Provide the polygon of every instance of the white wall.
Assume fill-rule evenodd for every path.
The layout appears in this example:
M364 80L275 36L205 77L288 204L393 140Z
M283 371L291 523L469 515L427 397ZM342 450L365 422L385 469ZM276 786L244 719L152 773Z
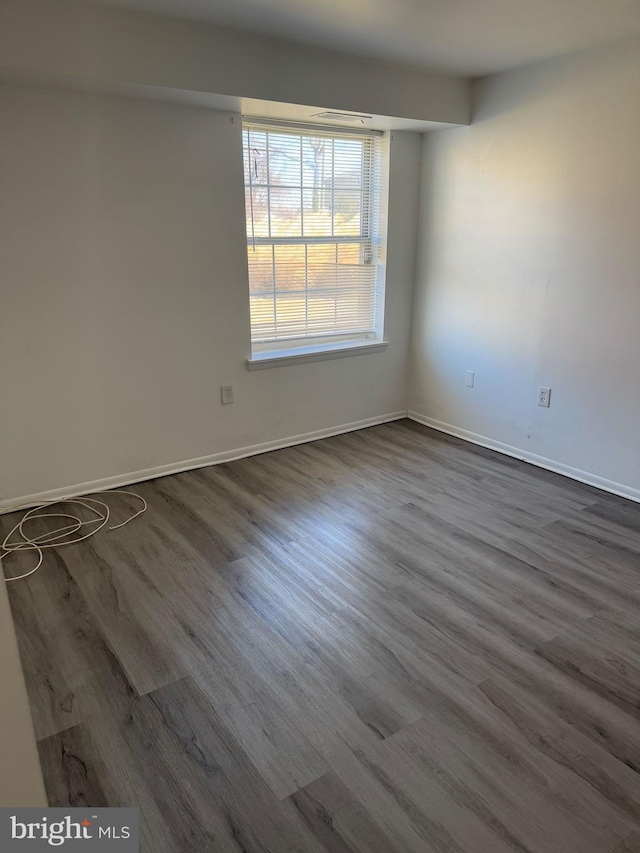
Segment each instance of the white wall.
M479 80L474 85L475 114L471 127L428 134L423 152L421 240L413 335L411 409L432 421L482 440L578 470L572 473L613 481L605 485L640 497L640 164L640 44L635 41ZM551 409L536 406L538 385L553 387ZM476 371L476 387L465 388L465 370Z
M242 173L241 125L238 116L185 106L21 88L0 88L0 305L0 501L5 502L49 490L125 474L405 410L408 345L418 212L420 135L395 132L391 147L390 202L386 314L386 331L391 343L385 352L252 372L246 370L250 336ZM219 402L219 385L234 384L235 404L222 407Z

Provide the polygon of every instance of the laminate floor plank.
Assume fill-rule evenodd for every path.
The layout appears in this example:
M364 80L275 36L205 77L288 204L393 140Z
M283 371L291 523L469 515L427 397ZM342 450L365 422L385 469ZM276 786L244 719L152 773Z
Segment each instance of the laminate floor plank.
M363 853L401 853L402 849L384 831L376 821L374 816L366 810L349 789L332 771L291 795L290 800L325 850L337 853L349 853L354 850Z
M574 679L611 702L617 704L626 712L640 717L640 666L628 660L622 648L617 654L610 646L596 643L593 638L587 643L576 642L575 640L558 637L536 648L536 654L552 664L567 675L569 679Z
M512 853L640 853L640 506L405 420L143 483L131 488L148 500L149 510L132 524L65 548L51 549L36 575L8 587L48 795L52 806L139 805L142 853ZM107 498L117 521L138 506L134 497ZM8 572L26 570L34 556L21 553L7 561ZM0 530L10 530L16 514L0 519Z
M164 605L165 600L154 587L150 588L142 574L133 569L131 556L111 547L111 540L105 540L99 553L94 547L94 541L83 543L82 550L77 546L70 547L63 554L65 564L81 592L93 618L123 667L131 684L139 694L143 694L183 677L186 673L173 651L175 644L171 642L171 617Z
M534 749L579 778L601 794L606 801L624 812L635 821L640 818L640 778L636 771L614 758L599 744L588 738L523 691L514 690L513 685L497 677L479 685L479 690L489 701L503 718L502 723L503 728L515 729ZM606 804L599 798L594 805L595 810L601 808ZM576 780L570 776L570 789L574 788ZM622 823L627 823L620 814L617 819Z
M640 848L640 834L634 833L621 842L616 847L613 853L636 853Z
M409 785L408 766L412 769L411 789L415 791L420 780L436 780L466 816L478 819L494 840L486 840L480 850L498 849L498 839L517 850L556 849L574 853L607 849L633 827L635 820L624 810L603 797L601 791L595 791L590 782L540 749L511 727L475 691L456 707L449 703L441 707L433 706L424 718L385 742L383 751L394 753L396 784ZM535 724L535 717L524 714L526 721ZM575 761L581 756L574 743ZM386 759L383 766L388 769L393 764Z
M39 741L38 746L41 764L46 782L47 797L51 806L63 808L98 807L107 807L114 804L115 792L106 793L102 787L106 774L103 768L95 766L96 752L87 726L82 723Z
M361 766L392 799L425 845L429 844L440 853L483 853L490 850L498 853L519 848L505 839L469 808L450 790L437 773L426 773L408 754L404 754L397 748L395 736L365 751L360 752L357 757Z
M261 621L254 611L241 601L234 606L217 610L207 626L199 623L194 635L207 637L203 655L191 654L191 669L193 676L227 726L242 744L252 761L263 770L269 785L277 796L290 787L292 779L315 778L327 771L326 757L349 748L347 744L366 745L381 738L375 712L367 705L365 692L356 690L351 704L342 691L332 690L328 677L302 657Z

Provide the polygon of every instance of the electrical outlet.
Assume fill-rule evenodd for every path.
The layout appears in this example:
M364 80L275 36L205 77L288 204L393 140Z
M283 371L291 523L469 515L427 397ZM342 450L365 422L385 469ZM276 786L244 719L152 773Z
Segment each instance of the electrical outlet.
M233 392L233 386L229 385L225 386L220 386L221 398L221 403L224 405L228 404L233 403L234 399Z
M551 388L545 387L540 386L538 390L538 406L545 407L549 407L550 405Z
M474 387L475 374L474 371L466 371L466 379L465 383L467 388L468 387L470 388Z

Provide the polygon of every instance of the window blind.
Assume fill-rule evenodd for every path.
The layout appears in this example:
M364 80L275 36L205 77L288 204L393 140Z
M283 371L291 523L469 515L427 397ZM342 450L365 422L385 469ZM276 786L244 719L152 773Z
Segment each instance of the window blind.
M244 170L252 339L253 343L284 342L312 338L358 339L373 336L376 322L379 174L379 134L322 127L295 127L247 122L243 126Z

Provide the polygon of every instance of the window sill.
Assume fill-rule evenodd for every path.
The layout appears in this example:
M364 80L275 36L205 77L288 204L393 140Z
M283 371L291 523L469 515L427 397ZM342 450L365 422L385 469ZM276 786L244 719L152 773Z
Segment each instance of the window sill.
M304 346L294 350L274 350L254 355L247 360L247 369L254 370L285 366L300 363L306 363L384 351L388 347L389 340L365 342L359 341L353 344L342 343L338 344L326 345L312 349Z

